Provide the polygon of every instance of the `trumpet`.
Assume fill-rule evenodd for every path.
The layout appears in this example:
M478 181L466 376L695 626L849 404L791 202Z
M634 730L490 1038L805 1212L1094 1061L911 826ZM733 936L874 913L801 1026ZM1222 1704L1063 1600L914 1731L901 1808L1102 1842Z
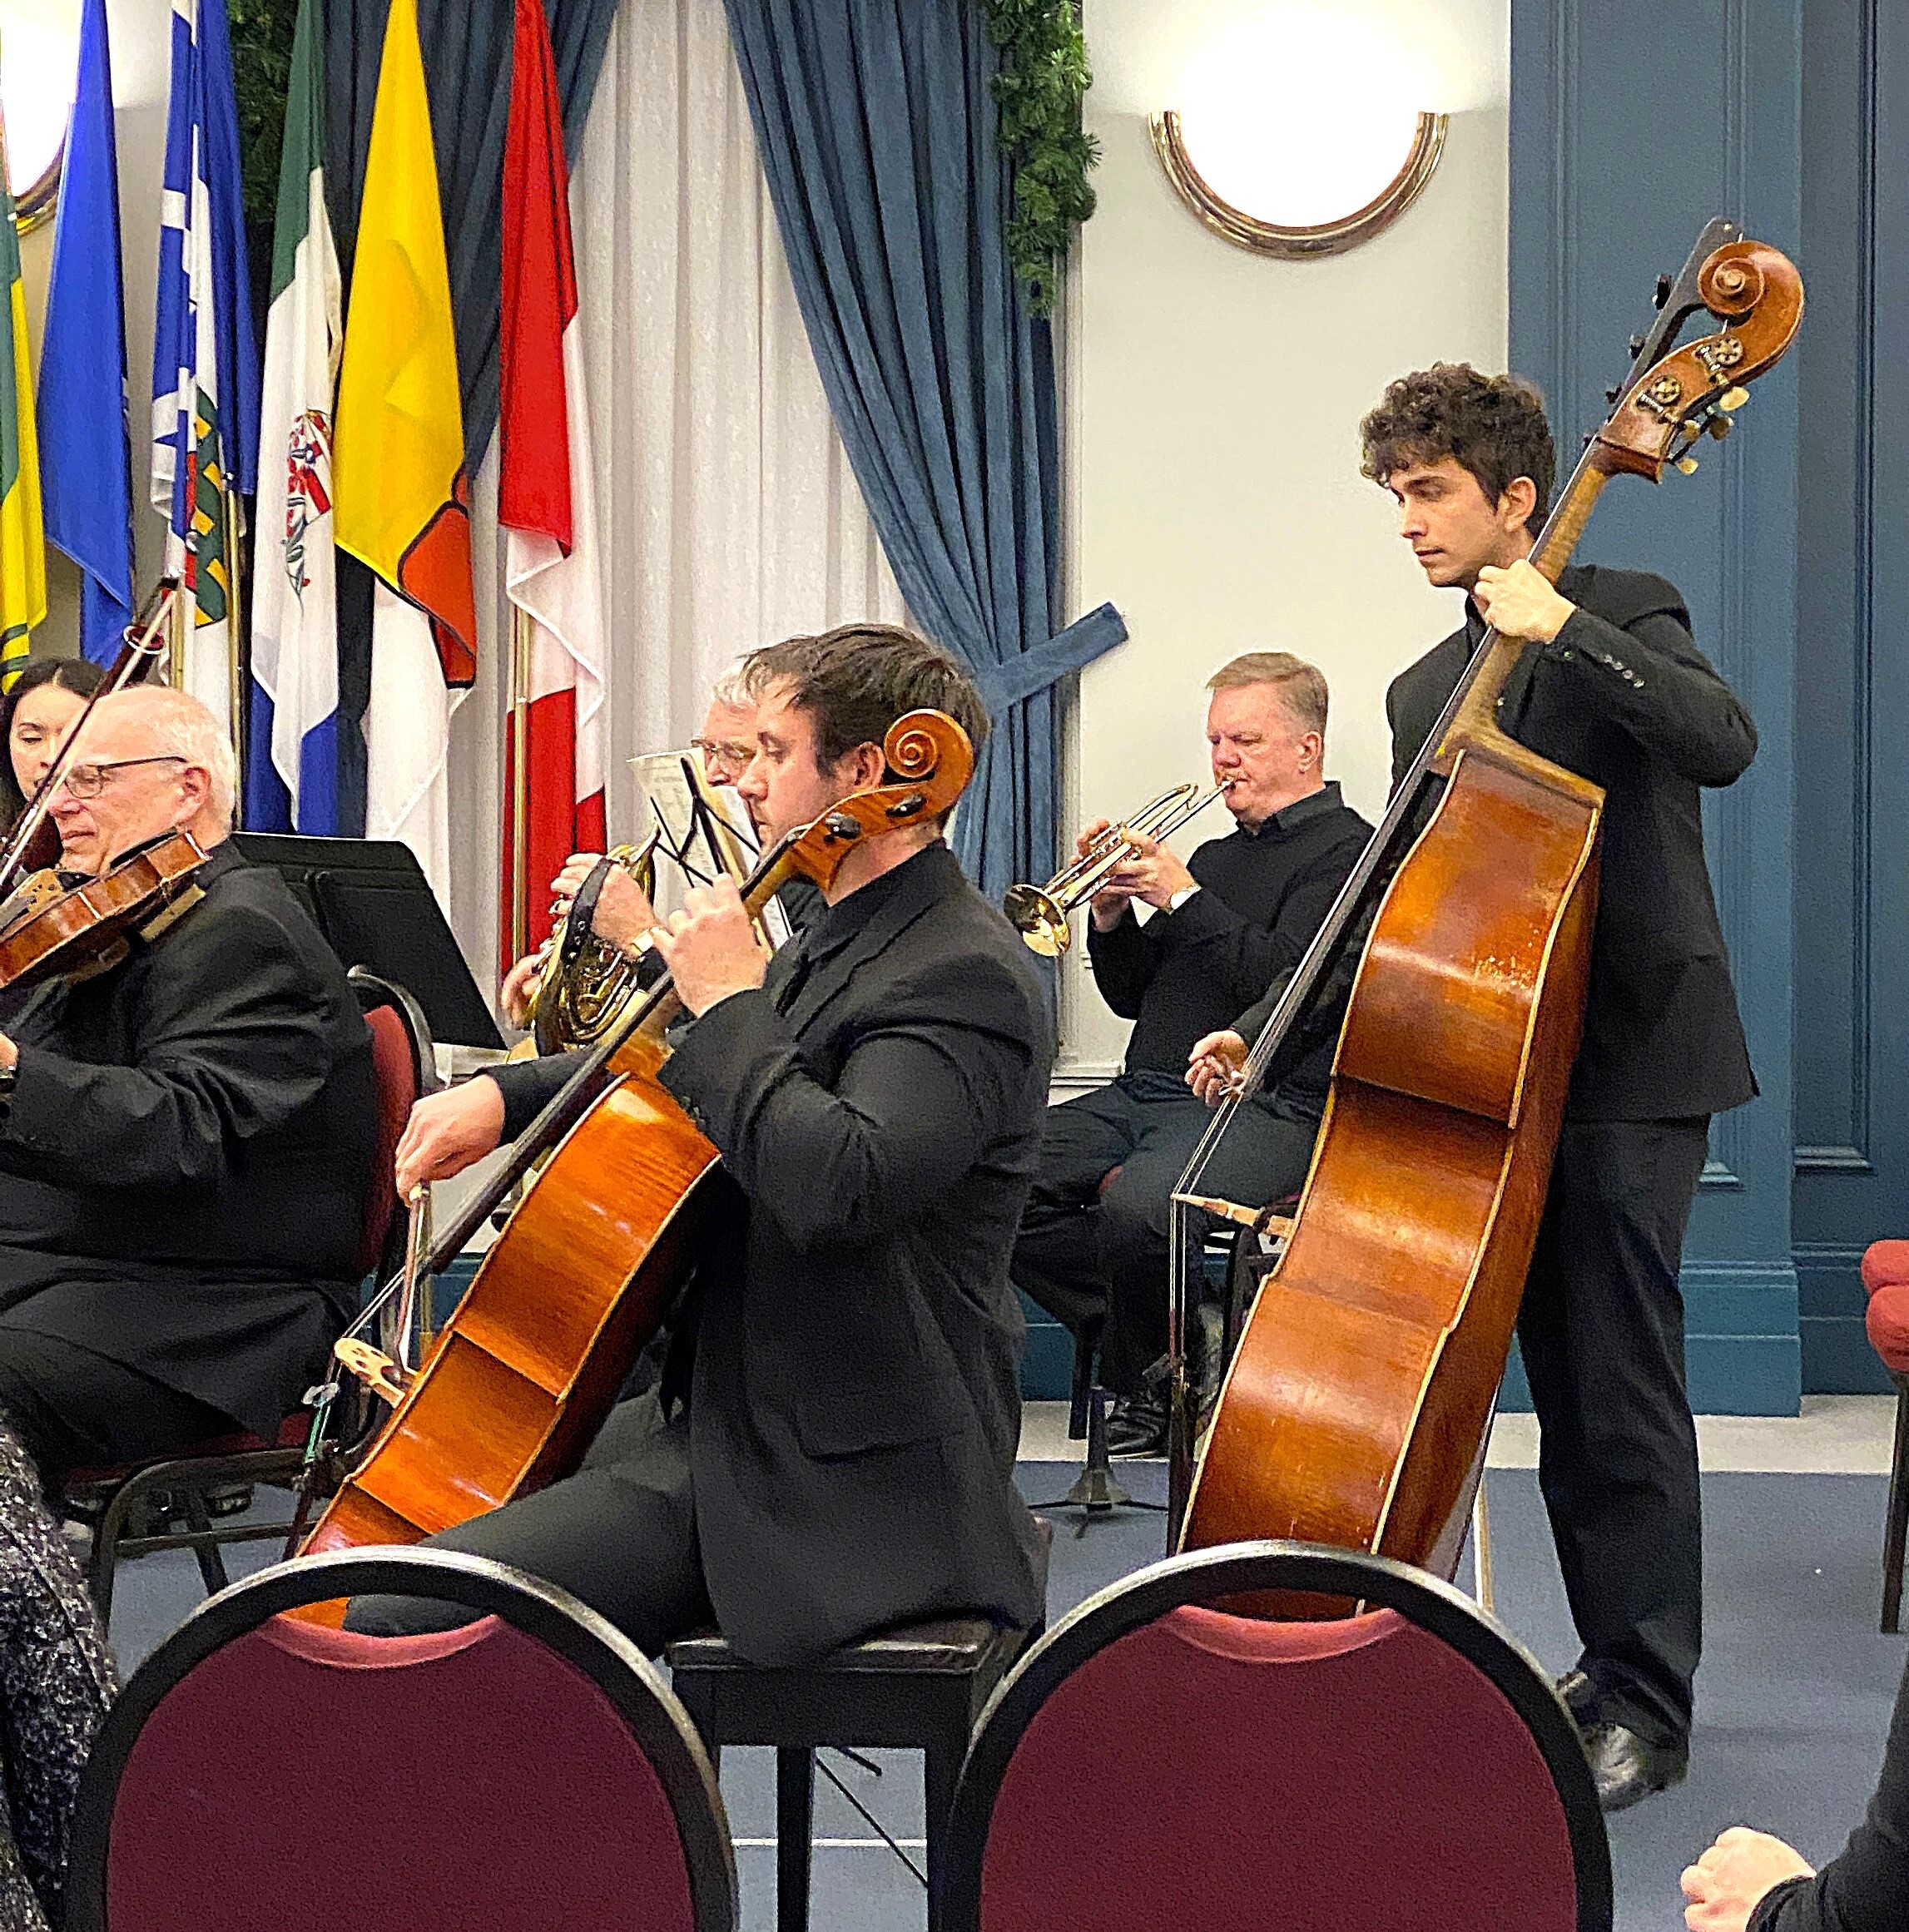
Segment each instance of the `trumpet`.
M1230 780L1203 792L1193 782L1185 783L1160 795L1128 820L1109 828L1083 855L1044 884L1020 884L1010 886L1003 900L1003 911L1030 949L1044 958L1057 959L1071 947L1070 913L1099 890L1109 875L1133 853L1129 833L1157 840L1168 836L1222 795L1233 782Z

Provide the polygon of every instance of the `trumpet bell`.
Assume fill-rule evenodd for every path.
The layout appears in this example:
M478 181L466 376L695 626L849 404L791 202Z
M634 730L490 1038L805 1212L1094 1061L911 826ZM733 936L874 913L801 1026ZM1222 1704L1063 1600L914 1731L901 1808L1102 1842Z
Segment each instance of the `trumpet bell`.
M1072 946L1068 909L1044 887L1030 884L1011 885L1003 900L1003 912L1031 951L1045 959L1059 959Z

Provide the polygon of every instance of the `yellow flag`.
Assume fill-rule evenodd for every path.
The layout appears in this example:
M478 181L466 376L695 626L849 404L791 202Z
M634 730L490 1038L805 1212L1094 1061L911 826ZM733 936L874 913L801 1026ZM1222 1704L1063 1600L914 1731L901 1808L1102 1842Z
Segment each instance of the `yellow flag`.
M460 396L446 251L414 0L392 0L384 41L355 259L337 405L333 459L336 541L429 617L446 684L467 686L474 680L476 632Z
M43 527L25 302L14 204L7 176L3 126L0 126L0 197L3 197L3 220L0 220L0 282L4 287L4 309L0 313L0 685L9 686L28 654L31 630L46 618L47 605Z

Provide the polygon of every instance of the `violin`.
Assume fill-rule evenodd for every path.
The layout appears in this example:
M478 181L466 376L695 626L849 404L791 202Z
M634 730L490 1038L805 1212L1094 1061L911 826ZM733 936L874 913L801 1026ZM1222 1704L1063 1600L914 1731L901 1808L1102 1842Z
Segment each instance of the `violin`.
M204 895L193 877L211 856L189 833L175 830L117 860L106 874L67 888L50 870L32 874L14 895L14 916L0 928L0 988L31 987L51 978L105 970L126 955L128 933L151 939Z

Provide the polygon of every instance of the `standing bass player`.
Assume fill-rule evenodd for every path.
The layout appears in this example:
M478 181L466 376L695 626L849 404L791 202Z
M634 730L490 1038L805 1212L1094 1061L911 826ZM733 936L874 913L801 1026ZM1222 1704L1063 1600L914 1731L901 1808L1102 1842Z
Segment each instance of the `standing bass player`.
M1432 584L1466 592L1466 623L1395 680L1387 696L1396 782L1412 765L1489 626L1530 646L1498 701L1499 726L1534 752L1604 787L1601 877L1584 1030L1517 1329L1541 1431L1540 1477L1583 1655L1558 1687L1584 1733L1602 1805L1615 1811L1684 1776L1701 1636L1701 1513L1697 1446L1685 1383L1679 1259L1713 1114L1757 1093L1703 850L1700 790L1733 784L1753 761L1757 734L1746 709L1694 646L1683 597L1661 577L1598 567L1566 569L1554 588L1528 560L1551 493L1554 452L1539 393L1523 379L1441 364L1395 381L1361 426L1365 473L1397 499L1402 533ZM1189 1082L1210 1092L1270 1017L1270 1001L1195 1047Z

